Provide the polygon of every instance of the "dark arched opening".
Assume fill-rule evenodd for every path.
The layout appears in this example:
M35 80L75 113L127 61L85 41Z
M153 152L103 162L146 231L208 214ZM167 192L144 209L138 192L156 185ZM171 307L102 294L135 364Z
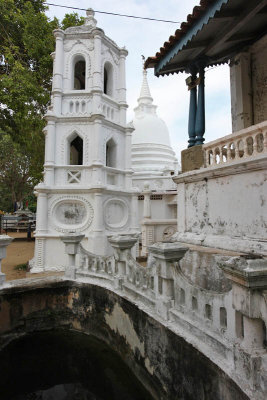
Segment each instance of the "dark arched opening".
M113 68L111 64L107 62L104 66L104 85L103 89L104 93L105 94L111 97L112 97L113 93Z
M106 144L106 166L109 167L115 168L116 166L116 144L113 139L110 139Z
M0 381L1 387L0 399L25 400L33 399L66 400L115 400L119 399L130 400L152 400L151 396L144 388L131 371L114 350L101 341L93 337L79 333L60 330L37 332L23 337L10 343L1 353L0 365L1 371Z
M83 165L83 140L78 136L76 136L70 143L70 165Z
M85 88L85 82L86 68L86 64L84 59L79 59L81 60L76 61L74 68L74 89L77 90L84 90Z

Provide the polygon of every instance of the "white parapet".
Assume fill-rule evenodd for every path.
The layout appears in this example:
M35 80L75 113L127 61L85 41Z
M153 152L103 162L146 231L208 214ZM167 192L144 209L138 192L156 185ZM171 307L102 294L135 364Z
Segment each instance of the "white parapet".
M221 165L230 163L234 161L238 161L247 159L248 160L258 155L267 153L267 121L257 124L210 142L204 145L203 148L205 152L206 163L206 167L217 165Z
M204 167L177 175L173 179L178 185L177 232L174 239L183 242L230 250L267 255L267 238L266 234L267 214L267 183L266 179L267 159L267 121L263 122L208 143L203 146L206 156L206 163Z

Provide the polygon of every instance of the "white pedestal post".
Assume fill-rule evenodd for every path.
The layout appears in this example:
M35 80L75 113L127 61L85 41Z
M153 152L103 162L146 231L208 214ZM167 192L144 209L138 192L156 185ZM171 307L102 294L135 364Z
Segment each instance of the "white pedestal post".
M76 277L76 255L78 252L79 245L85 235L77 233L70 233L67 235L61 236L61 240L64 242L65 246L65 251L67 255L68 253L69 259L69 264L65 269L65 277L71 279L75 279Z
M3 260L6 256L6 249L8 245L12 242L13 238L10 237L6 235L0 235L0 286L4 283L5 279L5 275L1 270L1 266L2 258Z

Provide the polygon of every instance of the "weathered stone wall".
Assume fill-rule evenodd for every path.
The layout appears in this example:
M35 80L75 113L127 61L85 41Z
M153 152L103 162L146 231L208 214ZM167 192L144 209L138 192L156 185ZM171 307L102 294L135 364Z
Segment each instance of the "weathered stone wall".
M251 49L251 65L252 87L253 109L254 124L267 120L267 35L266 35L253 45Z
M241 236L265 237L267 222L266 218L267 212L266 196L267 190L267 175L261 172L248 173L225 176L215 179L201 180L200 182L188 183L185 188L186 192L185 199L187 211L186 226L186 231L190 232L234 236Z
M132 303L106 289L89 284L73 283L61 281L55 282L29 284L25 286L3 289L0 298L0 345L2 350L16 338L33 332L60 328L64 330L75 330L91 335L110 346L126 363L155 399L213 400L220 399L232 399L239 400L247 398L225 373L178 335L175 334L159 322L149 316ZM0 375L0 386L4 375Z
M246 164L242 160L228 165L224 164L194 171L175 177L175 181L178 185L178 233L174 240L232 250L248 252L252 251L263 254L267 254L266 242L267 212L267 175L264 169L266 165L266 157L262 154L259 159L251 160Z
M266 35L252 45L246 52L239 53L231 60L230 75L231 101L232 123L232 131L235 132L255 124L265 121L267 118L267 67L267 37Z

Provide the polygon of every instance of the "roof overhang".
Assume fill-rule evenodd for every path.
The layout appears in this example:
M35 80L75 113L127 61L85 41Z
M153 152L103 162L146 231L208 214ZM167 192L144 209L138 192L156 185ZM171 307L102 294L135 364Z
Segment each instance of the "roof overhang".
M187 22L181 24L181 28L175 32L175 36L171 36L160 50L155 57L149 57L146 61L145 68L154 68L156 76L166 75L185 71L189 72L192 66L200 63L205 66L209 66L226 63L236 54L244 50L266 33L267 27L267 0L201 0L200 6L194 8L193 13L188 15Z

